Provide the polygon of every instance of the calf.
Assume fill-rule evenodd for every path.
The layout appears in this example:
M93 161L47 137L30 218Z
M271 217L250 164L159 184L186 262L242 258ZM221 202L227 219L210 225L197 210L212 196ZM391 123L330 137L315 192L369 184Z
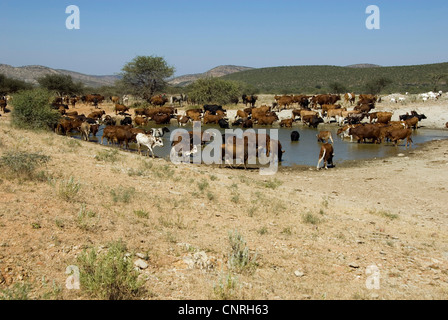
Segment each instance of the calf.
M319 158L317 165L317 170L321 169L320 168L320 164L323 160L325 169L328 169L327 165L329 164L329 165L333 166L332 160L334 155L334 151L333 146L332 144L326 143L327 144L323 144L320 149Z
M155 137L152 135L145 134L141 133L137 133L136 138L138 149L139 154L141 155L141 145L147 146L148 150L147 154L149 158L149 152L151 152L152 153L152 157L155 158L154 152L153 152L153 148L157 146L163 147L163 140L159 137Z

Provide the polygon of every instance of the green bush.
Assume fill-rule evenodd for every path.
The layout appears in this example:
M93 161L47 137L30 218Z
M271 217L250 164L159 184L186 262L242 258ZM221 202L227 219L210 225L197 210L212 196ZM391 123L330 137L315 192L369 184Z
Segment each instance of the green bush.
M89 252L85 251L78 257L78 264L80 272L80 280L81 288L89 293L92 297L103 300L129 300L139 298L143 292L142 285L144 284L138 280L138 273L134 268L131 258L126 256L126 245L121 241L109 243L107 252L97 253L96 249L91 249Z
M12 123L15 127L34 130L41 129L47 130L52 129L56 126L60 116L59 112L51 108L51 101L53 97L49 91L42 89L31 90L21 91L13 96L12 106L14 107L11 114L12 116Z

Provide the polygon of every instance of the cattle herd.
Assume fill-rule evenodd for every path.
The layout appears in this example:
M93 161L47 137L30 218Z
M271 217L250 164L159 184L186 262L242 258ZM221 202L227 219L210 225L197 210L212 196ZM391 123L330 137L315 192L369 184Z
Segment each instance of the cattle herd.
M170 106L164 106L169 100L166 96L158 95L151 98L152 108L134 108L131 112L120 97L108 97L114 104L114 114L107 114L98 106L104 101L105 97L95 94L79 97L72 96L55 100L52 106L63 115L54 129L56 133L64 135L73 131L78 131L83 139L88 141L91 134L96 137L100 125L105 125L100 143L113 144L128 149L131 142L136 143L140 153L142 144L147 147L154 158L153 147L163 145L162 136L168 129L155 136L154 129L146 130L151 123L158 125L169 125L172 121L180 127L191 123L200 122L205 125L216 125L223 129L234 128L248 128L277 125L281 127L291 128L297 123L316 129L322 124L334 123L339 127L338 134L341 139L349 138L360 143L382 143L388 140L396 145L401 140L406 140L406 148L412 144L412 133L426 116L413 111L399 116L399 121L392 121L393 112L376 112L375 107L379 99L377 95L361 94L357 96L353 93L342 94L324 94L311 96L303 95L275 95L271 104L256 105L258 97L253 95L243 95L242 100L245 107L239 109L229 117L227 111L221 105L207 104L200 108L192 108L179 112L172 102ZM317 138L322 144L318 160L318 167L323 160L325 168L331 163L334 154L333 139L330 132L317 130ZM80 114L75 110L69 110L67 102L74 108L77 102L94 105L96 110L87 115ZM300 136L298 130L291 133L291 141L297 141ZM280 160L282 151L280 142L279 155ZM180 100L172 98L171 102ZM191 145L192 150L198 146ZM172 142L173 149L176 142Z

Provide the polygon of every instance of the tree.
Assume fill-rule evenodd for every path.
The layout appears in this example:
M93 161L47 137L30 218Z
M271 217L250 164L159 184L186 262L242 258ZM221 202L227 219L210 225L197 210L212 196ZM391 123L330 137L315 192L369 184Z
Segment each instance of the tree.
M338 82L333 82L335 83L331 83L329 87L330 87L331 92L336 94L340 94L344 93L348 91L346 87L340 83Z
M32 85L24 81L6 77L4 74L0 74L0 94L1 96L14 93L19 91L22 90L27 90L32 88Z
M232 103L233 99L241 94L241 88L236 82L217 78L203 78L197 80L188 86L188 94L191 99L196 102L201 104L214 103L222 105Z
M80 94L83 90L84 86L82 82L77 82L75 83L70 75L52 74L54 75L46 75L43 77L36 79L41 87L50 91L54 91L60 96L71 94Z
M127 63L122 69L121 76L121 82L125 88L129 91L129 93L144 99L149 103L151 98L156 92L162 91L167 85L166 79L172 76L175 70L174 67L168 65L162 57L150 56L137 56L132 61Z
M438 87L440 82L445 79L446 79L447 75L448 74L442 74L438 73L438 74L433 73L428 77L430 77L430 81L431 85L433 91L438 91Z
M382 77L371 81L366 84L365 88L366 92L372 94L377 95L381 93L384 88L393 83L393 81L387 78Z

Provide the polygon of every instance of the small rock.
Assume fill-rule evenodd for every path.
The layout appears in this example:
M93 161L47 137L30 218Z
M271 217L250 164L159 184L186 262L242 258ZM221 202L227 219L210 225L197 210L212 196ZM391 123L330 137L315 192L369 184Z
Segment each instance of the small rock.
M354 268L359 268L359 265L355 263L351 263L350 262L349 267Z
M402 153L400 153L396 155L399 157L403 157L406 155Z
M145 254L141 253L136 253L135 255L139 258L145 260L147 260L147 256Z
M299 277L303 277L304 275L304 273L299 270L297 270L294 272L295 276Z
M135 266L141 269L145 269L148 268L148 264L143 260L141 259L137 259L134 263Z

